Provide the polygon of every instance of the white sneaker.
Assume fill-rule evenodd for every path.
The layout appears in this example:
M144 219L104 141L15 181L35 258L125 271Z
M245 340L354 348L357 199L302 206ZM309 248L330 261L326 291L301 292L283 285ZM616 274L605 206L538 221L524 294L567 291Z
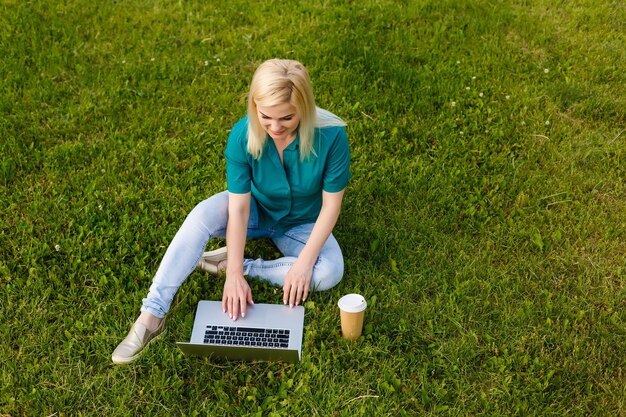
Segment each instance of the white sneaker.
M223 247L209 252L204 252L196 268L198 268L207 272L213 275L219 275L225 271L225 267L219 267L220 262L227 260L227 248Z

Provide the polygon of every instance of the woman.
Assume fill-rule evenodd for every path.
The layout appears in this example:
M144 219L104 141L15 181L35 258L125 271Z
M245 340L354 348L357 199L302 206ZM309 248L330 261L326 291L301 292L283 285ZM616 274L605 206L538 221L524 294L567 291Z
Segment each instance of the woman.
M169 246L155 275L148 295L143 301L140 315L127 336L112 353L113 363L127 363L135 360L144 347L164 330L165 317L176 291L196 266L216 275L226 271L222 302L223 311L233 320L245 316L248 304L253 304L253 296L244 275L258 277L283 286L283 303L293 306L305 301L310 289L323 290L334 287L343 277L343 257L339 246L332 233L340 212L344 191L349 179L349 147L343 121L328 111L316 107L308 74L303 65L296 61L273 59L260 64L253 77L248 98L248 115L236 123L229 136L225 153L228 190L217 194L198 204L190 213ZM244 259L245 238L269 237L284 256L276 260ZM215 237L226 237L226 247L202 254L208 240Z

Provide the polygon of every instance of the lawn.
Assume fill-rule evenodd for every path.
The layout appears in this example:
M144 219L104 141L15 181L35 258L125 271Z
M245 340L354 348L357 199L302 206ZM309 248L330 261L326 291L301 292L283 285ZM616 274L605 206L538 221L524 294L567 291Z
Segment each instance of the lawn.
M626 6L617 0L331 1L34 1L0 0L0 415L312 415L316 416L479 415L559 416L626 415L626 93ZM346 275L334 290L313 294L306 303L303 359L299 364L232 362L182 356L174 342L188 340L198 300L221 298L223 280L195 271L180 289L168 318L168 332L131 366L114 366L109 357L134 320L163 253L187 213L203 199L225 188L224 148L230 127L246 112L246 89L256 65L272 56L301 60L311 73L318 104L345 118L352 152L352 176L335 233L346 259ZM364 336L353 344L340 338L337 299L349 292L363 293L368 303ZM281 303L281 290L251 278L255 302ZM273 258L277 251L268 240L250 241L246 254Z

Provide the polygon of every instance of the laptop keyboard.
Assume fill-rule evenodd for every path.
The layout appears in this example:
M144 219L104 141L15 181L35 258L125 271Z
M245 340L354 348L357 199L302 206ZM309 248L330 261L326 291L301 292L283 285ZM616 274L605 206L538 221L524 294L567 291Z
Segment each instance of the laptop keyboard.
M223 326L207 326L204 338L204 343L208 344L238 346L265 347L284 348L288 348L290 330L286 329L270 329L241 327Z

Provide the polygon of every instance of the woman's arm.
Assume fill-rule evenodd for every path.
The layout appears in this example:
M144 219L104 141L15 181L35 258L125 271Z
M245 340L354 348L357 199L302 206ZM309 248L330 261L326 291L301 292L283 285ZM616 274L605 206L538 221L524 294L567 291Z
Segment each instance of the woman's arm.
M243 274L243 260L247 229L248 222L250 211L250 199L251 194L249 192L244 194L239 194L229 193L227 232L226 230L227 257L226 278L223 293L222 306L224 312L228 312L231 319L236 320L240 311L242 317L245 317L248 302L253 305L253 300L251 290Z
M333 193L323 191L322 196L323 200L322 207L310 236L302 251L286 276L283 288L284 289L283 302L291 306L298 305L301 301L305 301L308 295L313 268L322 249L333 229L336 223L340 213L344 190Z

